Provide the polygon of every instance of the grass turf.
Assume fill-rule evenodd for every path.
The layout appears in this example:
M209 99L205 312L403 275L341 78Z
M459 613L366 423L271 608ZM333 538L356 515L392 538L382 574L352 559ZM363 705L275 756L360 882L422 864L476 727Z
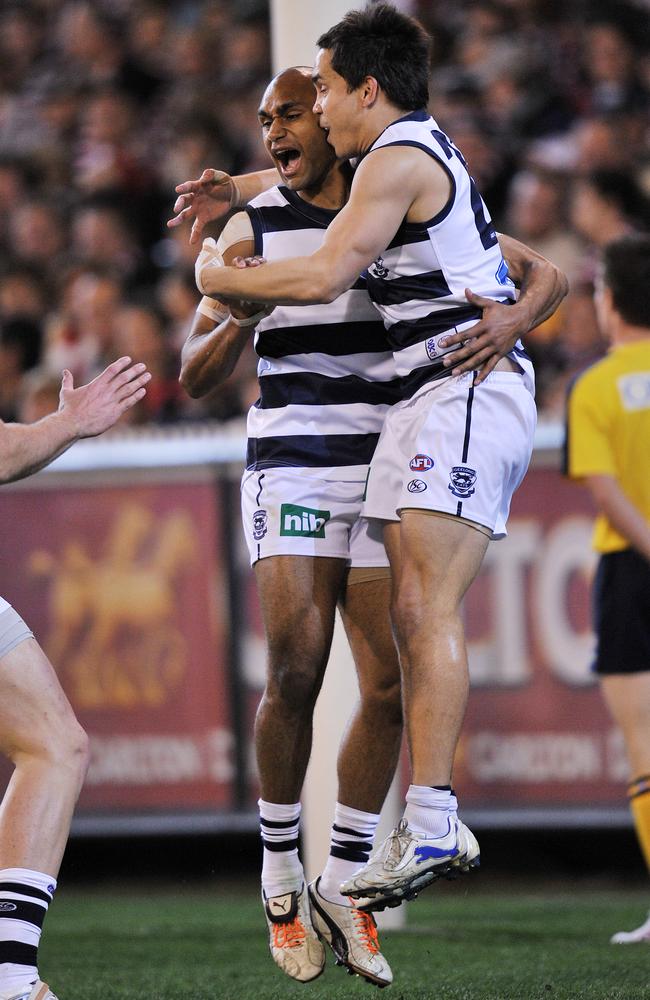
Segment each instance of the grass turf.
M636 926L644 920L645 896L617 891L497 893L472 888L443 886L430 891L409 906L407 929L382 934L383 948L396 976L393 986L382 996L389 1000L640 1000L650 999L650 947L607 945L611 932ZM376 995L375 988L335 967L329 951L325 974L308 986L292 982L274 966L268 954L264 924L259 903L249 890L206 893L179 887L174 891L112 892L63 888L49 916L40 955L41 973L62 1000L276 1000L301 996L304 1000L335 1000Z

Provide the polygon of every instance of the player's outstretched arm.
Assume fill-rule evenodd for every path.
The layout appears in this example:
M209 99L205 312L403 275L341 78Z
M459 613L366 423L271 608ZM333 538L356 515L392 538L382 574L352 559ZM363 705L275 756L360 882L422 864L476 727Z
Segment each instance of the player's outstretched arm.
M478 369L476 384L484 380L497 364L513 347L518 339L543 322L554 312L568 291L568 282L565 275L547 259L511 237L499 234L499 241L511 278L520 291L517 303L504 305L476 294L469 289L465 290L467 301L484 311L482 318L471 330L453 335L440 342L442 346L464 345L442 360L446 367L452 367L452 374L456 375ZM468 331L472 336L468 342Z
M411 151L386 147L372 153L357 169L349 200L327 229L322 246L308 257L289 258L267 264L254 270L241 271L234 268L202 267L197 274L197 285L203 294L225 301L244 300L274 304L299 305L331 302L355 283L361 273L391 242L417 193L423 166L428 166L428 160L419 161L411 156ZM440 206L444 205L448 195L448 179L441 167ZM430 189L435 182L427 173L426 180Z
M75 389L71 372L64 371L61 385L59 409L33 424L0 423L0 483L7 483L30 475L48 464L77 440L99 435L114 425L124 412L137 403L146 394L146 385L151 377L143 363L132 364L130 357L122 357L110 365L98 376L86 385Z
M210 222L226 221L231 213L244 206L256 196L279 183L280 177L276 170L270 169L233 177L222 171L207 168L198 179L184 182L176 186L175 190L178 196L173 208L175 215L166 223L169 228L177 227L187 221L193 221L190 237L190 243L197 243L201 237L205 226Z

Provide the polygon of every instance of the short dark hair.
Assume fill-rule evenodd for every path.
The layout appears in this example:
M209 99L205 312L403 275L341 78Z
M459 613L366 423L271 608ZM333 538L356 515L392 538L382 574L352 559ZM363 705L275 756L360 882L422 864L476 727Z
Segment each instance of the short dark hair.
M632 173L626 171L598 168L586 175L585 181L596 193L603 200L614 206L619 213L632 223L640 222L642 228L650 222L650 212L648 206L648 200L638 182Z
M430 37L420 23L386 3L379 3L360 10L351 11L318 39L317 46L330 51L332 68L346 81L349 91L356 90L367 76L374 77L391 103L402 110L409 111L426 107L429 97L429 75Z
M632 325L650 328L650 297L647 292L650 287L650 236L639 234L622 237L607 244L603 251L604 283L611 290L613 305L624 321Z

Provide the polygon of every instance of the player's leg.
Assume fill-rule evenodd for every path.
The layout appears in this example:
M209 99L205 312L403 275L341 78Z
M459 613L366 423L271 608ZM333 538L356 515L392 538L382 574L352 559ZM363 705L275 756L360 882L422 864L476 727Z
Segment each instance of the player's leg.
M332 831L330 853L323 874L310 887L314 925L328 942L339 962L371 982L384 986L393 981L390 966L381 953L373 916L357 909L350 898L340 893L340 885L362 868L370 856L382 806L396 769L401 745L402 723L399 663L390 625L390 576L387 568L351 568L340 604L342 617L357 669L360 697L347 726L338 754L339 788Z
M289 976L306 982L320 974L326 961L323 946L312 928L303 868L298 856L300 797L311 749L313 712L330 651L337 598L344 579L345 563L342 559L295 556L276 556L256 562L255 571L267 642L267 681L255 722L255 742L260 784L260 821L263 844L262 886L274 960Z
M86 771L88 758L87 739L77 721L46 656L33 638L25 638L0 656L0 750L16 765L0 809L0 915L0 997L19 998L37 996L45 1000L53 996L38 980L37 952L43 920L52 898L74 808ZM18 617L12 608L0 617L14 617L8 628L15 635Z
M593 593L594 625L597 637L597 647L594 668L600 680L602 694L611 715L622 731L629 767L628 796L640 849L650 872L650 695L650 564L632 548L601 555L595 577ZM650 917L636 930L618 932L611 938L612 944L650 943Z
M628 795L638 841L646 866L650 869L650 671L631 674L612 674L601 677L601 689L611 714L623 733L630 769L631 780L628 786ZM647 920L635 930L618 932L611 939L612 943L620 944L639 943L650 943L650 914Z
M390 522L399 519L399 545L394 527L387 531L387 545L394 570L393 619L402 667L403 702L413 774L404 819L362 872L344 886L353 897L377 896L376 910L412 897L436 878L475 866L480 852L474 836L456 817L456 802L451 785L452 766L468 694L468 673L460 603L479 570L489 538L503 535L511 497L524 474L531 453L535 419L534 401L523 378L515 372L496 372L476 390L472 378L449 379L390 411L373 459L364 514Z

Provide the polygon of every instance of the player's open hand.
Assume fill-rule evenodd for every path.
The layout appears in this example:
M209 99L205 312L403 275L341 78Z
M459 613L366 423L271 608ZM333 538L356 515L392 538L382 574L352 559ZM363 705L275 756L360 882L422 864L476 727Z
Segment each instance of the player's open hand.
M175 190L178 196L173 208L175 216L167 222L167 227L174 228L189 220L193 220L189 243L196 244L201 238L204 227L208 223L224 218L237 204L238 193L236 185L231 176L225 172L213 169L205 169L199 179L184 182L176 186Z
M71 421L74 433L79 438L97 436L113 426L123 413L144 397L151 376L143 363L132 364L130 357L122 357L110 365L99 375L88 384L75 389L72 375L67 369L63 373L59 402L59 412L63 412Z
M440 346L447 348L456 345L462 345L442 359L444 366L452 369L451 374L458 375L471 371L477 371L476 384L481 383L495 367L499 360L509 353L528 327L520 315L516 304L506 305L474 293L469 289L465 289L466 298L469 303L483 310L482 318L471 328L441 339Z

